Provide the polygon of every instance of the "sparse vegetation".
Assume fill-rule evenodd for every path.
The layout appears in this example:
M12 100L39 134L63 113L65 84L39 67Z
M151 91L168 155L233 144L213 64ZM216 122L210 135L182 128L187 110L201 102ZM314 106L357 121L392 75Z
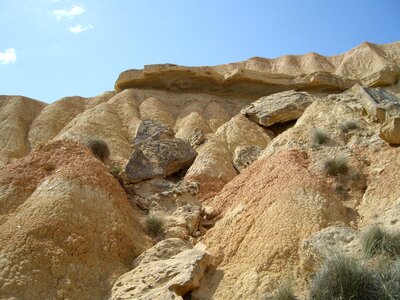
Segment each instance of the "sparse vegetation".
M362 236L361 242L364 253L368 256L372 256L376 254L384 254L397 257L400 256L400 234L389 233L382 230L379 226L375 225L369 227Z
M400 299L400 258L395 261L385 262L380 265L378 271L378 278L381 290L382 291L380 299L384 299L391 300Z
M310 298L314 300L352 299L353 300L361 299L365 300L374 299L383 299L379 296L382 294L380 283L374 274L368 270L364 264L352 259L343 256L339 254L333 254L324 264L319 272L315 276L312 282Z
M286 282L280 286L274 291L272 300L294 300L298 299L294 296L294 294L291 283L290 282Z
M359 128L359 124L354 121L347 121L345 122L340 124L339 126L340 130L344 133L347 133L356 129Z
M364 252L368 257L373 256L379 249L381 244L384 237L384 234L380 227L375 225L371 226L362 234L361 239L361 245Z
M115 177L116 177L120 176L122 172L122 168L119 166L114 165L114 167L113 165L110 169L110 173Z
M326 143L328 139L328 138L327 134L323 131L319 129L315 129L312 133L312 139L313 145L321 145Z
M164 221L162 218L162 217L154 215L148 215L145 220L145 225L146 231L150 234L154 236L158 236L162 234L164 230Z
M106 142L104 140L96 138L92 138L87 140L86 144L93 154L100 160L104 163L105 162L106 162L110 155L110 151L108 146Z
M324 161L323 167L326 174L333 176L341 175L345 175L349 172L349 167L347 162L347 158L342 156L340 156L336 157L330 158Z
M116 165L114 165L109 168L110 173L117 179L122 186L124 185L123 176L122 178L122 173L123 171L121 167Z

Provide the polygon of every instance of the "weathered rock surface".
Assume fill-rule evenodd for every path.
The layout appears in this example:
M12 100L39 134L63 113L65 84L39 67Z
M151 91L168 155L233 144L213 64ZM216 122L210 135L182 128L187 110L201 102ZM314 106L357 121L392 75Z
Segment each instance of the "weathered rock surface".
M390 109L394 105L400 105L400 99L395 95L381 88L369 88L357 85L351 89L363 106L368 116L369 120L376 121L383 123L386 117L386 111Z
M273 133L265 130L242 115L239 114L220 127L217 132L208 138L207 142L202 145L197 149L198 155L193 164L186 173L185 180L190 181L195 181L200 183L200 199L204 200L213 196L222 189L224 185L234 178L238 173L233 164L235 150L240 146L257 146L262 148L266 147L273 137Z
M150 215L154 215L162 217L164 221L164 233L166 238L178 237L186 240L191 236L196 236L199 227L202 210L202 206L197 197L199 190L199 186L197 183L193 182L182 181L177 183L171 188L165 191L153 194L145 199Z
M171 128L173 128L175 124L175 118L173 113L170 107L166 105L168 104L154 97L149 97L141 103L140 108L139 106L140 118L143 120L150 120L157 121Z
M385 118L385 119L380 129L380 134L381 138L388 142L388 143L398 145L400 144L400 98L398 102L398 103L390 105L390 107L386 107Z
M173 130L158 122L150 120L144 120L138 127L133 143L135 148L125 168L128 180L132 182L137 182L143 180L160 177L163 178L191 165L197 154L188 142L174 137Z
M101 162L91 155L90 151L82 145L72 141L58 141L38 147L27 156L10 164L0 172L0 256L0 294L3 299L101 299L108 294L115 279L130 269L130 264L133 259L150 247L150 242L146 237L140 224L136 213L130 205L123 190Z
M221 211L222 217L206 234L202 242L206 244L211 254L216 257L214 266L207 273L199 289L194 292L195 299L260 299L268 292L274 289L285 277L304 272L298 258L298 252L300 244L313 233L335 222L347 223L348 217L345 207L324 184L321 179L308 170L310 162L305 154L299 151L287 151L266 159L258 160L230 182L224 188L210 203Z
M18 96L0 96L0 167L3 167L14 159L22 157L28 154L31 148L31 143L28 137L29 130L34 119L46 106L46 104L29 98Z
M262 97L248 106L241 110L241 113L257 124L267 127L275 124L276 123L283 123L289 121L298 119L302 115L304 111L313 101L313 97L309 94L305 92L297 92L292 90L279 93L276 93L266 97Z
M85 98L79 97L65 97L55 102L51 105L46 106L41 112L39 116L33 121L31 130L29 132L29 136L33 148L37 147L38 145L46 142L53 138L73 119L80 113L84 111L85 107Z
M251 164L259 157L263 150L263 148L255 145L250 145L252 146L238 146L235 150L233 160L233 164L235 168L238 172L241 172Z
M310 53L303 55L288 55L279 57L275 59L268 59L255 57L243 62L229 64L212 67L188 67L169 64L148 65L142 70L129 70L120 74L115 84L115 89L119 91L128 88L152 88L173 91L183 91L204 92L218 94L239 94L256 97L293 89L299 90L336 91L342 91L357 83L368 86L389 86L395 84L399 76L399 41L391 44L379 45L366 42L343 54L337 56L325 57L315 53Z
M185 67L170 65L145 66L144 70L123 72L116 84L118 91L105 93L94 98L67 97L48 105L20 96L0 96L0 220L0 298L31 299L106 299L112 296L131 297L129 293L139 291L151 298L182 297L196 299L264 299L287 278L292 278L297 298L307 299L308 282L320 261L330 250L337 249L350 255L359 256L358 236L372 223L390 230L399 231L400 167L399 150L390 143L397 143L400 51L400 42L384 45L365 43L341 55L326 58L313 52L302 56L289 55L273 59L253 58L243 62L210 67ZM136 147L132 140L143 121L164 124L168 130L151 127L138 143L151 139L182 139L199 153L185 176L185 170L166 179L156 178L132 184L123 182L124 174L118 177L124 191L106 169L118 170L126 164ZM313 102L292 121L271 125L270 131L240 114L241 110L261 97L274 98L272 94L291 90L312 95ZM200 279L178 279L197 272L203 273L204 267L188 270L197 264L189 257L174 265L176 257L194 249L177 239L159 243L145 255L131 262L151 245L141 226L147 213L163 215L166 235L155 238L178 237L188 242L204 242L215 256L199 288L191 295L184 295L197 286ZM70 140L82 141L95 137L105 140L111 149L110 166L106 166L94 158L86 148ZM348 166L348 173L340 176L327 175L325 169L327 158L344 157ZM129 275L110 293L118 276L139 268L132 277L146 282L128 282ZM315 131L327 135L323 143L316 143ZM282 116L293 110L284 102ZM182 178L200 183L175 183ZM267 109L280 103L275 99Z
M179 239L167 239L159 243L154 247L148 250L135 260L133 264L136 267L131 271L121 276L114 285L110 299L182 299L185 294L198 287L206 268L209 264L211 260L209 255L206 251L204 245L198 244L193 247Z
M308 239L304 241L300 251L301 260L304 268L309 271L317 271L323 261L335 254L339 253L348 257L358 258L362 257L363 254L360 241L360 232L350 227L333 225L312 234Z

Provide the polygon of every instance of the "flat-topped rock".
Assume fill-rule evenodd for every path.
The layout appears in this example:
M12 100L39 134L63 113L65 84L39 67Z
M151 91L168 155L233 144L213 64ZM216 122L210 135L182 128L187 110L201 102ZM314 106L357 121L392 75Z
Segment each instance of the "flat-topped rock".
M314 53L310 53L302 55L286 55L273 59L269 59L257 57L241 62L209 67L191 67L168 64L149 65L140 70L128 70L121 73L115 83L115 90L120 91L127 88L152 88L172 91L191 92L202 92L216 94L238 94L257 97L292 89L314 91L343 91L357 83L371 87L392 85L396 83L399 77L399 56L398 52L399 42L383 45L379 45L365 42L353 49L341 55L327 57Z
M298 119L302 115L304 111L313 101L313 97L309 94L305 92L297 92L293 90L274 94L261 98L241 110L241 113L254 122L262 126L268 127L277 123L283 123L289 121Z
M134 263L135 268L131 271L121 276L117 281L113 287L110 299L163 299L167 300L171 299L182 299L185 294L198 287L203 276L206 268L211 262L210 256L205 249L204 245L200 243L193 247L179 239L168 239L161 242L141 255Z

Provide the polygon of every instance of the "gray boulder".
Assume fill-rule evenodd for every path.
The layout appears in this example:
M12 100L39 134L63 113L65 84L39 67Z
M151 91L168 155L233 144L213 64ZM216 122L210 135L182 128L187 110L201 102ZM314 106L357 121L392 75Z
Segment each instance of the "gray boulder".
M163 178L191 165L197 154L187 141L181 139L175 138L173 130L162 124L156 121L150 120L146 120L141 122L136 131L135 137L133 141L134 150L125 168L126 177L129 182L137 182L148 179L157 178Z
M289 121L298 119L309 105L313 102L313 97L309 94L305 92L299 92L291 90L270 95L259 99L241 110L241 113L254 122L260 125L268 127L276 123L283 123Z
M368 119L382 123L385 121L386 116L386 112L390 109L392 105L396 105L400 100L397 96L388 91L381 88L371 88L359 86L355 86L353 89L366 112Z

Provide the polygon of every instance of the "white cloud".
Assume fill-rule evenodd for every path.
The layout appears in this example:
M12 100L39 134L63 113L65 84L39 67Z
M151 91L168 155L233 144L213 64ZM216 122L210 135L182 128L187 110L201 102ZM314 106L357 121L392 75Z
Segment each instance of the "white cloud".
M76 16L81 15L85 12L85 9L83 7L79 6L74 6L69 10L56 10L52 11L53 14L58 21L60 21L63 19L74 19Z
M15 63L17 59L16 54L16 50L13 48L9 48L4 51L6 52L0 52L0 64L4 64Z
M83 26L79 24L78 24L74 26L69 28L69 31L75 34L77 34L85 31L90 30L94 28L95 27L91 24L84 26Z

